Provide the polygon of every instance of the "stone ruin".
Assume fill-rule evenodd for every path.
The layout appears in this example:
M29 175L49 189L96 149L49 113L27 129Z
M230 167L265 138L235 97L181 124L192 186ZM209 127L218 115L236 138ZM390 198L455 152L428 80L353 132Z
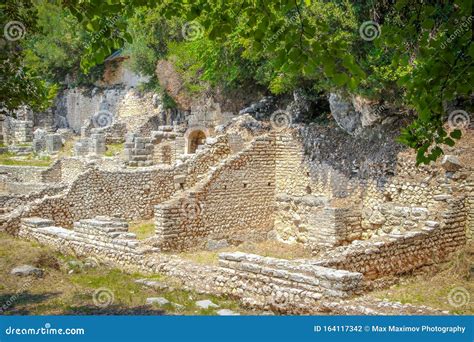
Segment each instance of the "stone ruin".
M97 158L106 151L107 133L103 130L92 129L73 146L76 157L61 158L48 168L0 166L1 208L0 229L17 236L45 244L65 253L94 257L127 271L150 274L162 273L179 279L188 287L200 292L233 296L249 306L286 314L320 313L366 292L375 286L386 286L393 277L449 259L450 255L464 247L474 234L474 180L472 168L466 161L472 146L463 146L464 155L453 149L441 162L428 166L416 167L411 151L397 152L396 161L388 176L361 178L346 175L334 164L308 158L302 129L293 128L275 131L247 115L241 115L222 125L180 122L174 125L159 125L148 131L129 131L124 137L124 164L105 158ZM287 244L299 244L312 253L313 257L289 260L239 252L218 254L218 264L202 265L180 257L180 253L219 249L248 242L256 242L271 241ZM33 140L33 149L53 153L59 148L61 134L38 131ZM128 223L137 220L154 220L155 233L142 241L129 231ZM325 141L318 134L311 145L314 150L323 151ZM346 148L353 148L349 141Z
M106 151L106 142L105 135L101 133L94 133L89 136L91 137L82 138L74 144L74 156L96 156L103 155Z
M152 131L150 137L141 137L136 134L128 134L126 138L125 147L124 145L126 163L130 166L148 166L156 164L164 164L173 165L177 160L179 155L183 154L185 149L185 143L184 134L180 132L172 126L161 126L159 131Z
M63 137L58 133L48 133L44 130L40 129L34 131L34 136L32 144L33 151L38 154L43 152L47 154L54 154L58 153L61 149L63 145Z

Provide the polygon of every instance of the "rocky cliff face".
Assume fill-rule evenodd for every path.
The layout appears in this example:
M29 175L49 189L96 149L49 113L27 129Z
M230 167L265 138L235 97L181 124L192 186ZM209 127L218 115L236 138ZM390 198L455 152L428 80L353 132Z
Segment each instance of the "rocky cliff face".
M399 119L397 116L396 111L387 104L368 100L362 97L353 95L344 95L337 93L331 93L328 98L332 116L338 125L346 132L354 136L370 136L382 126L389 126Z

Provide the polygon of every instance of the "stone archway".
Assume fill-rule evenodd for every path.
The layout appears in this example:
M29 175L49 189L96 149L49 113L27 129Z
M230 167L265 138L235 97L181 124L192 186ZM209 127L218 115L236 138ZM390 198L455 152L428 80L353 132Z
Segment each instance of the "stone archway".
M185 134L186 144L186 153L188 154L194 154L199 146L204 144L208 135L207 129L195 128Z

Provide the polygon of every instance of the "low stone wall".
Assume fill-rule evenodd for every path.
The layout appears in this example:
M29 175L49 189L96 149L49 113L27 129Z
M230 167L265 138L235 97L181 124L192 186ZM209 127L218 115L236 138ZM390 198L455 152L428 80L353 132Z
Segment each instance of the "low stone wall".
M46 167L26 166L14 166L0 165L0 174L6 175L10 181L17 182L42 182L42 176L43 172L48 169Z
M71 183L82 173L86 170L88 166L88 162L80 158L70 157L68 158L63 158L56 161L53 165L43 172L42 177L42 181L48 183L52 183L61 182L67 184Z
M26 166L12 166L0 165L0 174L7 176L7 181L13 182L34 183L58 183L60 182L69 183L73 180L86 169L87 161L82 159L72 157L74 158L63 158L56 161L48 167Z
M140 246L135 234L128 232L128 223L122 220L104 216L93 219L85 219L75 223L73 230L54 226L52 220L35 217L23 219L19 235L21 238L32 239L42 243L51 245L58 249L66 247L73 253L77 252L82 253L89 252L96 255L108 255L113 254L117 256L121 255L124 260L130 260L130 254L135 255L142 255L154 250L150 247Z
M216 240L225 239L234 245L245 241L255 241L267 239L267 233L273 228L275 159L273 141L269 136L257 137L248 148L222 162L200 183L194 188L179 194L176 198L155 207L156 237L156 245L163 250L181 251L203 247L209 239Z
M466 214L464 199L450 200L449 208L442 212L442 222L426 221L422 230L398 234L392 234L368 240L353 242L350 246L339 247L321 256L321 260L315 263L319 265L363 273L368 279L372 279L405 273L422 266L431 264L446 260L449 255L464 246L466 242L465 222Z
M242 299L248 305L281 312L302 313L307 312L309 307L316 305L319 299L333 297L342 298L349 297L360 292L362 288L363 277L361 273L352 272L311 265L305 261L292 261L236 252L237 253L220 253L219 258L219 265L230 272L228 277L223 276L218 279L220 287L231 289L231 294Z
M307 313L316 312L316 305L320 299L338 298L346 298L361 291L363 278L361 274L312 265L304 261L291 261L242 253L223 253L219 255L219 266L209 266L197 264L173 256L161 254L155 249L136 240L134 234L129 234L126 222L108 217L82 220L74 224L73 230L53 226L52 220L34 217L22 220L19 236L26 239L40 242L64 253L71 253L78 256L93 257L130 272L142 272L148 274L162 273L176 278L184 283L184 288L191 289L205 293L227 295L240 300L247 306L286 313Z
M0 208L2 208L4 213L8 212L15 208L45 197L46 196L54 196L65 190L68 187L64 185L51 186L51 184L46 184L42 183L39 191L30 191L34 189L27 189L29 193L27 194L14 194L4 195L0 196ZM9 187L13 184L19 188L24 190L25 183L9 183L6 187L9 192L13 192ZM37 187L39 184L33 184Z

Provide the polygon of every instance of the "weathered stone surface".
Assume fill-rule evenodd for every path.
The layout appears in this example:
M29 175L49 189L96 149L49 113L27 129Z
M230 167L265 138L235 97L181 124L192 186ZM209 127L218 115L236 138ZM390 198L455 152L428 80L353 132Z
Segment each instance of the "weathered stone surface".
M220 306L216 304L209 300L199 300L201 301L196 301L195 304L198 308L202 309L215 308L219 307Z
M152 288L156 290L170 290L170 286L162 282L154 280L144 279L139 279L134 282L151 288Z
M12 269L10 273L13 275L20 276L34 276L41 277L43 274L43 270L40 269L30 265L21 265L23 266L14 267L16 268Z
M456 156L450 155L444 155L441 161L441 166L447 171L451 172L455 172L459 170L463 167L459 160Z
M217 315L222 316L238 316L241 314L236 312L235 312L229 309L222 309L217 311L216 310Z
M229 245L227 241L228 240L223 239L221 240L209 240L206 244L206 249L211 251L216 250L217 250L228 247Z
M150 297L146 299L146 304L150 305L155 304L160 305L158 306L163 306L170 303L166 298L162 297Z

